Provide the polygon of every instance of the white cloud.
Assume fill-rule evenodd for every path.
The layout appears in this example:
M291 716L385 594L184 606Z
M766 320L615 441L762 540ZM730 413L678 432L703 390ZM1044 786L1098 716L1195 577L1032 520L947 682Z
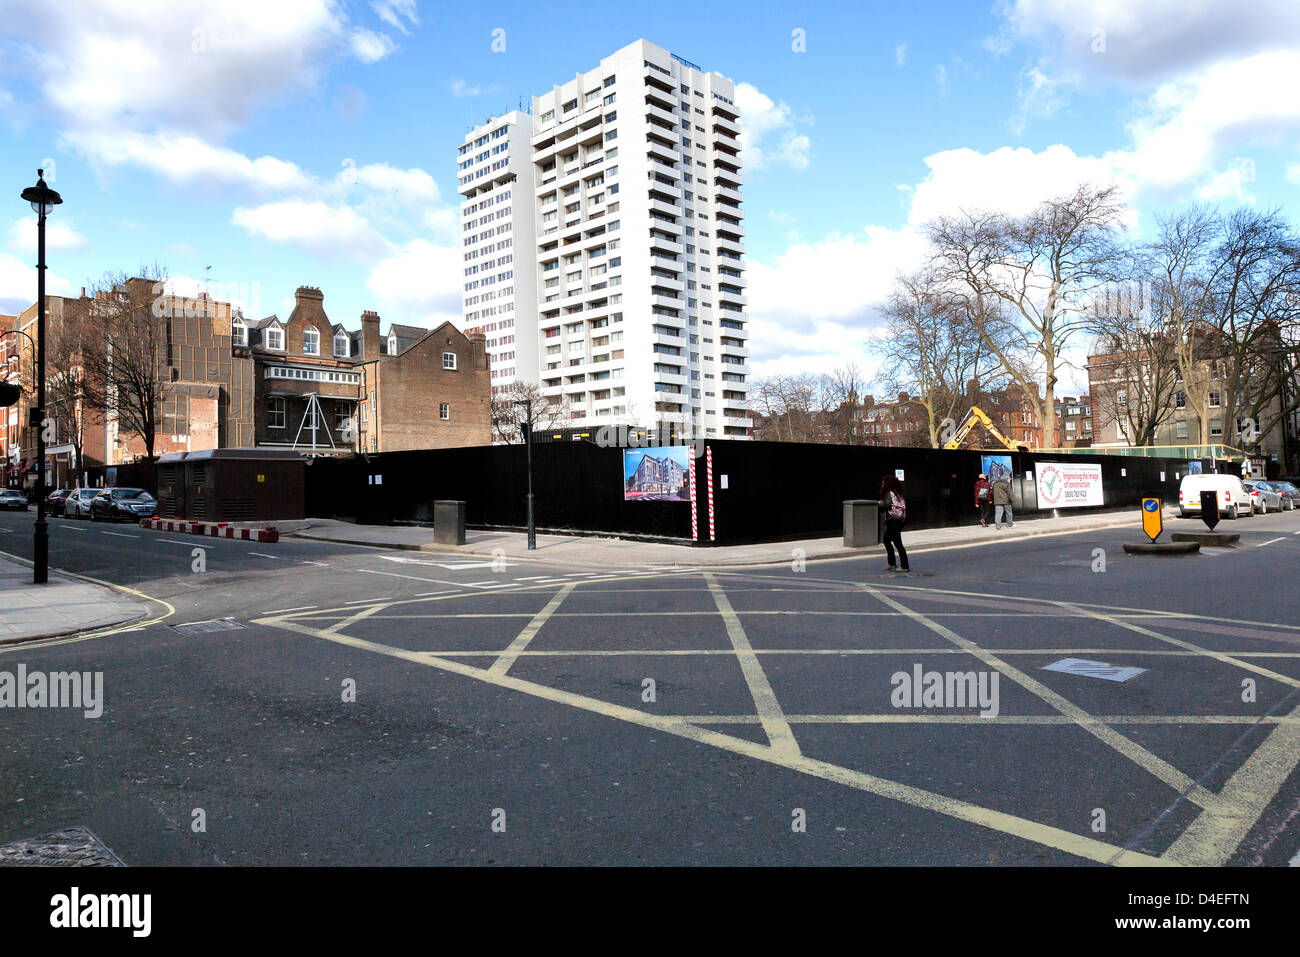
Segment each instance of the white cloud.
M462 79L456 78L451 81L449 85L452 95L458 97L472 97L492 94L498 92L500 88L496 83L488 86L473 85Z
M1032 118L1050 118L1066 101L1059 91L1061 83L1034 66L1029 66L1021 73L1018 82L1018 100L1017 107L1009 123L1009 128L1014 135L1021 135Z
M47 252L73 252L85 249L89 244L88 239L74 230L69 222L57 222L58 210L47 219L46 232L46 242ZM37 248L38 234L38 227L35 214L16 219L10 230L7 242L9 248L20 254L32 255Z
M1238 152L1241 144L1273 140L1300 132L1300 102L1293 93L1300 85L1300 50L1263 53L1237 61L1213 65L1196 74L1160 85L1145 101L1141 113L1127 126L1134 142L1133 149L1116 154L1132 176L1164 188L1174 188L1206 174L1224 152Z
M448 320L461 324L462 293L461 284L462 250L457 247L438 246L426 240L418 239L409 242L375 265L366 281L366 286L378 301L376 310L382 313L389 306L402 315L418 315L432 326Z
M70 132L63 135L66 141L96 162L109 166L132 165L149 170L176 184L203 183L236 184L256 190L278 191L303 191L312 189L312 179L293 163L269 156L252 159L237 151L214 145L195 135L175 132L141 133L125 130L108 132Z
M1256 175L1255 165L1252 160L1237 157L1226 167L1213 173L1196 191L1197 199L1209 202L1231 200L1239 204L1255 204L1255 196L1248 192L1248 185L1255 182Z
M917 269L929 253L922 227L933 218L965 209L987 209L1022 215L1047 198L1074 190L1079 182L1119 186L1126 198L1135 194L1136 186L1121 177L1112 158L1079 156L1061 144L1039 152L1005 147L987 154L965 148L940 152L925 158L928 175L918 184L898 187L908 210L906 224L897 230L873 225L851 235L834 234L819 242L795 242L771 263L751 262L747 272L755 372L761 376L778 372L830 371L854 360L865 368L871 365L863 347L879 323L879 308L891 291L897 275ZM1128 226L1136 222L1136 212L1130 212Z
M358 29L351 32L349 42L353 54L363 63L373 63L389 55L396 47L394 41L385 34L381 34L365 29Z
M1025 214L1047 198L1073 191L1081 181L1098 186L1117 185L1129 201L1137 194L1137 184L1123 177L1112 159L1076 155L1070 148L1058 144L1039 152L1024 148L1003 147L990 153L983 153L967 148L942 151L924 159L930 173L910 191L909 224L918 227L939 216L963 209L982 209L1003 211L1013 215Z
M31 256L22 258L0 252L0 313L16 315L33 304L37 293L36 269L31 265ZM51 269L46 270L46 295L69 295L73 293L72 285L68 280L58 275Z
M807 135L798 132L798 127L811 125L812 118L796 116L788 105L774 101L751 84L742 82L736 85L736 103L741 113L740 121L742 153L746 168L757 169L767 166L784 165L799 170L806 169L810 162L811 141Z
M859 233L847 235L836 234L816 243L794 243L771 264L752 262L747 271L751 342L755 347L754 363L756 372L828 371L851 361L863 361L862 345L875 321L877 305L886 298L898 272L917 268L927 252L920 233L908 226L898 230L870 226Z
M951 88L947 70L944 65L937 65L934 71L934 78L939 91L940 96L947 97L950 93Z
M1291 0L1252 0L1242 3L1217 0L1143 0L1139 3L1122 0L1000 0L996 8L1003 24L1001 34L985 43L990 50L1005 52L1014 41L1026 41L1041 47L1053 66L1138 84L1204 68L1209 65L1300 43L1300 5Z
M392 43L381 35L352 26L342 4L329 0L197 0L181 4L171 0L11 0L6 5L6 28L19 40L16 68L42 80L45 98L74 131L174 129L220 136L242 126L254 110L285 95L312 90L323 67L350 54L369 60Z
M413 25L419 25L418 13L415 0L372 0L371 7L377 16L384 22L404 33L410 32L401 20L405 19Z
M326 258L348 258L367 261L386 252L391 246L371 225L368 220L348 206L328 204L322 201L284 200L251 208L237 207L232 216L232 221L252 234L276 243L292 243Z
M900 67L905 65L907 53L908 45L907 43L899 43L895 49L895 59L896 65Z

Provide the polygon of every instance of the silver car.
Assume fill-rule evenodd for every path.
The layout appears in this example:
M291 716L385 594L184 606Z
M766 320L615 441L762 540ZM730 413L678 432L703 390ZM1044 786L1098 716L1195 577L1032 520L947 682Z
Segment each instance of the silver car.
M1270 481L1269 484L1273 487L1278 490L1282 497L1283 503L1283 508L1287 510L1294 510L1300 503L1300 488L1288 481Z
M1281 493L1273 488L1267 481L1245 481L1243 485L1250 496L1254 510L1264 515L1271 510L1281 511L1283 507Z
M64 515L68 518L84 519L90 517L90 502L99 490L92 488L75 490L69 494L65 502Z

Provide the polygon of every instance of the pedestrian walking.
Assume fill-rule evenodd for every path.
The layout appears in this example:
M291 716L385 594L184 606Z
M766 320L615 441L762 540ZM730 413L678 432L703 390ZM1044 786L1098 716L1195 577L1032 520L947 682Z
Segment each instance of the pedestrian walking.
M989 524L989 519L993 517L992 487L985 474L981 472L975 485L975 504L980 516L981 525L986 528Z
M882 479L880 491L881 508L885 517L884 543L887 551L887 571L900 572L909 572L908 556L901 539L901 532L906 520L906 511L905 490L902 481L894 476L887 476ZM895 549L897 550L897 567Z
M996 514L995 521L996 528L1000 531L1004 517L1010 527L1014 527L1014 518L1012 506L1012 493L1009 479L1001 478L992 485L992 497Z

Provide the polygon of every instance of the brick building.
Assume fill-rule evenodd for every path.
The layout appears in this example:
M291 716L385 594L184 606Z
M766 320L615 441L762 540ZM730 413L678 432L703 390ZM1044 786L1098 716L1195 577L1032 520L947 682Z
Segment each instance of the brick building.
M1093 422L1091 400L1089 396L1085 394L1077 397L1059 397L1055 399L1056 425L1055 446L1059 448L1079 448L1091 446L1093 435Z
M4 362L6 380L20 385L25 391L18 402L0 413L8 413L5 430L6 467L4 473L4 486L27 488L36 483L37 436L29 424L29 413L36 403L35 375L36 358L32 344L38 335L37 308L33 303L7 325L17 333L0 337L0 355ZM78 399L60 402L60 397L52 392L46 398L55 426L53 438L46 443L46 456L50 467L49 485L59 487L75 483L77 472L77 447L81 446L81 470L98 468L107 462L107 438L104 419ZM55 341L67 325L80 321L91 306L83 288L80 297L46 296L46 336ZM47 347L47 387L57 373L58 359Z
M226 301L164 294L152 280L135 278L119 294L146 303L160 324L158 358L164 395L158 417L153 454L254 446L281 447L328 454L449 447L489 443L490 435L488 362L483 335L465 336L448 322L433 330L393 323L384 333L377 313L364 312L360 329L349 331L326 316L321 289L300 286L287 321L274 315L252 322ZM82 445L81 473L142 458L147 452L142 438L128 431L112 413L102 417L76 399L74 408L57 410L58 432L46 452L54 467L49 482L54 488L78 483L75 448L68 433L75 429ZM0 377L23 384L27 392L14 407L0 410L0 449L5 455L0 481L14 488L35 483L36 436L26 423L34 399L32 350L24 336L0 335ZM88 297L83 288L81 297L47 296L47 334L53 341L62 325L92 316L111 292ZM35 304L16 317L0 317L0 331L15 329L36 337ZM19 463L10 466L15 448Z
M233 351L235 312L230 303L213 300L202 294L196 297L157 295L152 311L163 324L165 354L159 357L165 365L166 387L153 454L246 446L253 444L252 366ZM139 436L126 432L110 413L107 434L114 464L146 455L145 445ZM147 280L132 279L129 283L143 283Z
M374 452L490 444L491 438L490 380L485 336L481 333L464 334L448 321L433 330L391 324L388 335L380 337L380 317L371 311L363 314L358 363L364 370L367 389L358 424L360 447Z
M321 289L303 286L295 292L295 307L286 321L275 315L237 326L235 352L252 363L257 444L331 454L357 449L373 452L489 444L490 437L489 384L484 336L466 336L448 322L433 330L391 323L385 334L377 312L363 312L360 330L351 331L327 318Z

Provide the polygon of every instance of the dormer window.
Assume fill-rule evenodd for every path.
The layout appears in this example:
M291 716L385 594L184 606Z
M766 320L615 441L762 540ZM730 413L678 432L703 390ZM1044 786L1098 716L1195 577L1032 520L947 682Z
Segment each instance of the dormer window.
M350 353L350 339L346 333L340 331L334 338L334 355L337 357L348 357Z
M265 344L267 349L275 351L284 351L283 334L283 329L276 327L268 327L265 332Z
M241 319L235 318L232 323L232 341L234 345L241 346L248 346L248 327Z
M397 336L391 334L388 338L387 346L388 354L391 355L396 355L398 350Z
M304 355L319 355L320 345L320 336L318 330L312 326L306 326L303 331L303 337L302 350Z

